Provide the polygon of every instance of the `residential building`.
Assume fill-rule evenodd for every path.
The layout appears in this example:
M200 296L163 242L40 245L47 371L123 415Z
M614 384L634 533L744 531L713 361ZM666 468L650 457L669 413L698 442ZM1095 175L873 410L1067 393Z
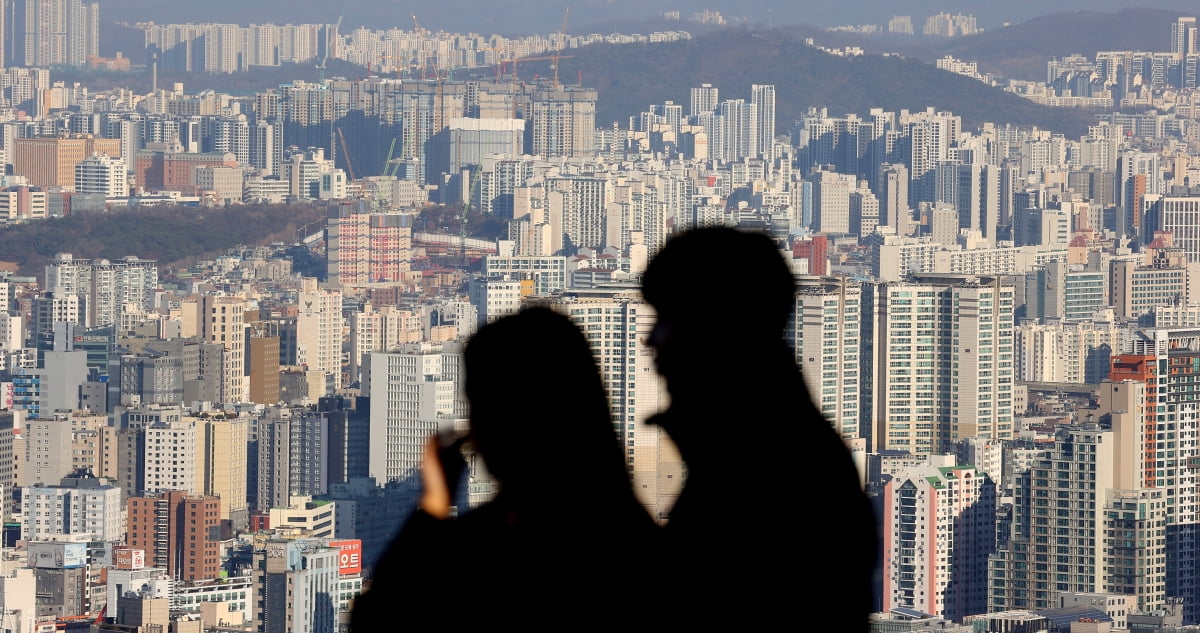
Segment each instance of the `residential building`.
M254 593L252 617L258 624L260 633L326 633L336 630L339 581L339 547L329 545L329 539L298 539L294 540L268 540L263 551L255 551L253 563Z
M869 412L872 427L871 444L874 450L905 450L919 454L947 453L957 441L972 437L1011 439L1017 434L1013 416L1014 357L1013 342L1014 287L998 277L947 274L914 276L913 281L864 286L862 310L862 341L871 343L862 355L871 357L871 371L864 374L864 390L872 399L864 404Z
M655 323L653 310L633 288L603 288L592 290L572 290L553 303L554 307L565 314L582 329L591 346L609 398L611 415L619 442L626 450L627 465L634 483L634 491L648 512L659 518L666 517L681 487L683 472L682 460L661 429L644 423L665 406L665 388L653 365L653 352L645 343Z
M316 278L302 278L298 299L299 312L296 321L296 364L307 367L311 371L325 372L326 380L326 393L309 395L324 396L340 388L342 383L342 340L343 336L342 295L340 291L320 288Z
M130 192L125 163L121 158L95 153L81 161L75 166L75 179L74 184L75 192L81 194L97 194L102 195L106 198L127 198Z
M883 497L883 612L891 612L899 607L956 621L987 610L988 558L995 545L996 486L990 477L971 466L938 466L932 458L930 463L898 472L886 485Z
M73 190L75 186L77 165L89 157L100 154L115 158L120 156L120 139L98 138L89 134L70 134L72 135L44 136L15 139L12 161L15 174L24 176L29 185L55 187Z
M61 479L58 485L39 484L22 488L21 508L22 512L21 538L26 541L48 540L65 536L83 536L92 541L120 541L125 534L124 515L120 490L103 479L96 478L88 471L79 471Z
M452 428L456 420L466 420L466 402L461 393L461 345L447 343L439 344L406 344L393 351L371 353L367 364L369 375L364 380L364 390L371 399L370 428L369 475L381 483L410 477L416 474L427 439L438 432Z
M216 497L197 496L178 490L169 490L156 496L130 497L128 504L128 530L127 545L145 550L147 562L158 568L166 569L169 575L176 580L192 581L216 578L220 571L220 499Z
M860 437L860 379L863 366L862 351L859 338L861 333L861 286L844 277L799 276L797 282L796 307L785 330L785 337L794 350L808 389L817 407L843 438L848 440Z

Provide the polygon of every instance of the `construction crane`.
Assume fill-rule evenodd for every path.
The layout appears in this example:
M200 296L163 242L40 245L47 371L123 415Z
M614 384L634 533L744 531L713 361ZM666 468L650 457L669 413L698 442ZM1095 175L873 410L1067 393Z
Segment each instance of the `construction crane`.
M517 80L517 66L518 62L542 61L550 61L556 66L558 60L572 58L574 55L556 55L523 57L513 59L501 60L497 65L502 69L510 63L512 68L511 75L514 84ZM498 72L497 77L501 76L502 72Z
M319 83L323 85L325 76L326 64L331 52L332 44L331 38L339 29L344 17L344 12L338 19L332 30L329 31L329 36L326 41L325 54L320 63L314 67L320 71Z
M444 86L443 81L447 73L437 70L436 73L435 98L433 118L433 133L437 134L445 127L444 112Z
M560 37L558 45L553 54L551 64L553 72L553 85L555 90L559 89L558 73L559 69L559 60L562 59L561 52L566 45L566 33L570 9L568 5L564 12L563 20L560 32Z
M468 194L466 199L463 204L462 215L460 221L460 250L461 264L465 269L468 264L466 240L467 238L467 228L470 210L475 198L480 178L476 173L477 169L469 168L467 172L468 174Z
M337 128L337 135L345 157L350 182L356 181L356 179L352 164L350 152L341 128Z
M419 22L415 13L410 14L412 20L414 24L414 33L421 35L428 35L429 31L421 26Z
M391 168L394 155L394 151L397 141L396 137L392 137L388 152L383 165L383 169L381 175L388 176L390 168Z

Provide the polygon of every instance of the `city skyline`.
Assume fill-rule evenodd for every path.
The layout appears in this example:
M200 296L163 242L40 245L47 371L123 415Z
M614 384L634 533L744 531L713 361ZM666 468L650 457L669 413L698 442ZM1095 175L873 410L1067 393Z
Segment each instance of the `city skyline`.
M417 507L428 440L461 436L470 427L462 348L480 328L535 304L561 312L580 328L594 356L625 473L645 515L665 526L690 470L665 431L647 423L671 402L649 341L659 320L640 292L642 274L673 236L700 227L735 227L767 234L793 275L796 292L783 335L817 410L842 441L875 508L881 551L871 630L1005 630L1075 621L1101 630L1164 630L1200 622L1197 398L1200 339L1200 34L1192 14L1179 13L1145 50L1102 49L1046 58L1040 80L1005 77L973 59L898 60L823 41L785 41L813 64L915 64L950 87L1087 119L1073 131L980 117L942 102L844 112L796 98L795 86L746 71L737 83L689 75L610 122L600 116L602 99L622 86L559 75L561 61L594 47L628 54L730 41L686 32L690 20L737 26L737 16L714 7L667 18L681 29L583 36L555 5L551 36L498 37L445 32L420 13L391 30L326 20L289 25L141 21L154 63L151 88L94 87L55 78L129 71L128 58L43 57L0 73L0 239L33 234L43 254L0 256L0 516L4 520L0 609L28 630L85 621L98 630L183 627L266 632L343 630L388 543ZM989 27L963 4L890 21L892 35L959 38ZM79 16L61 32L31 17L22 51L43 40L90 42L97 10L60 0L25 0L23 8ZM244 78L291 62L321 74L230 91L157 80L159 70ZM465 515L496 497L498 486L481 457L467 449L454 512ZM716 249L703 255L732 280L719 288L695 269L686 285L721 303L749 273ZM734 306L721 305L704 336L716 347L757 340ZM546 386L517 376L507 396L516 407L538 407ZM717 367L713 383L755 385L756 367ZM801 495L755 512L817 512ZM333 58L364 64L360 76L325 76ZM845 92L865 90L866 74L824 79ZM820 462L800 445L763 458ZM540 76L517 70L518 58L550 64ZM733 439L756 421L732 419L722 426ZM783 44L777 31L747 30L744 37ZM202 234L217 219L235 220L224 236ZM839 614L818 611L796 622L833 623ZM570 445L553 477L572 478Z

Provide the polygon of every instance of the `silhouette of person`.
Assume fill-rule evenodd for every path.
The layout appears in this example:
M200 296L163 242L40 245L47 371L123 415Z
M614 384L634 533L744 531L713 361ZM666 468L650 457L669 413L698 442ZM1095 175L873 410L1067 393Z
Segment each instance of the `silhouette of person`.
M874 515L846 445L813 404L783 332L795 303L795 279L773 241L764 234L726 228L702 228L673 236L650 262L643 276L643 296L658 314L649 341L670 397L670 407L648 421L664 429L677 446L686 465L686 482L665 525L667 548L678 579L674 599L687 606L677 617L696 623L737 616L742 622L837 621L839 631L864 630L873 604L872 583L877 548Z
M420 511L408 521L378 565L370 589L355 601L352 630L365 631L403 623L424 622L502 622L501 615L522 626L557 619L568 609L595 622L626 616L612 607L612 583L644 554L658 529L634 495L614 429L601 376L584 334L565 316L544 307L532 307L483 327L468 343L464 351L465 392L470 408L469 441L500 488L493 500L454 519L447 519L453 486L442 473L443 463L452 471L457 467L433 439L427 446L422 470L423 492Z

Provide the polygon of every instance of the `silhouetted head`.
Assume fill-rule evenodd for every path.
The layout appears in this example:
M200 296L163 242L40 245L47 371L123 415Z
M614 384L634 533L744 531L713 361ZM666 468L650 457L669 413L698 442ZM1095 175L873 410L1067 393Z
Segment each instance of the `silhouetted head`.
M577 486L581 490L587 490L591 481L623 486L627 494L630 489L610 417L603 384L589 345L582 332L565 316L544 307L533 307L486 325L468 343L464 353L465 391L470 407L471 432L477 450L506 493L513 495L534 495L549 488Z
M701 371L747 371L753 368L719 368L710 366L713 356L739 356L742 349L755 349L763 345L778 345L795 301L795 282L791 271L774 242L764 234L727 228L701 228L682 233L670 239L649 264L643 278L643 295L657 312L656 325L648 342L656 351L658 369L670 383L681 376Z

